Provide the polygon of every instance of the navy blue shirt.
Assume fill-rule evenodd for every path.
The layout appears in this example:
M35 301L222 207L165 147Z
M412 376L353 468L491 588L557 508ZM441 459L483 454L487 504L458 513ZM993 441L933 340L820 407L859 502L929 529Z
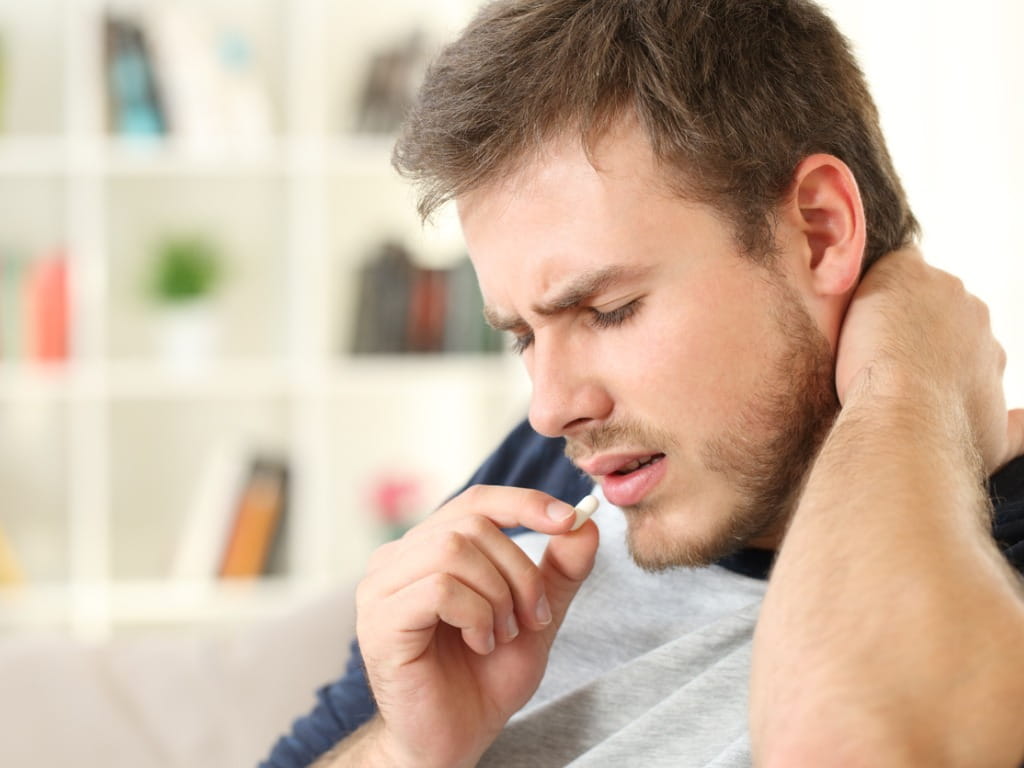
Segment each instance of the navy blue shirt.
M309 765L373 716L376 710L370 691L357 642L353 640L344 678L318 690L316 705L311 713L295 721L291 733L280 738L261 768L301 768ZM525 421L518 425L467 482L466 487L477 484L500 485L538 489L573 505L593 488L592 480L575 468L564 455L564 440L541 437ZM989 491L995 508L993 535L1004 556L1018 572L1024 573L1024 456L1011 462L990 481ZM774 556L772 551L747 549L720 560L719 565L753 578L767 579Z

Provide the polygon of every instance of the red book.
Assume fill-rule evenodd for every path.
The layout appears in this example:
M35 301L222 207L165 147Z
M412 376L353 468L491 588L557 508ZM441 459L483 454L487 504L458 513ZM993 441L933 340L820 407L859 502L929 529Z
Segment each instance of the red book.
M447 273L441 270L421 269L416 271L410 297L407 333L407 347L409 352L440 352L443 348L447 303Z
M31 265L26 283L26 350L30 359L43 362L62 361L68 358L68 305L67 262L63 251L40 259Z

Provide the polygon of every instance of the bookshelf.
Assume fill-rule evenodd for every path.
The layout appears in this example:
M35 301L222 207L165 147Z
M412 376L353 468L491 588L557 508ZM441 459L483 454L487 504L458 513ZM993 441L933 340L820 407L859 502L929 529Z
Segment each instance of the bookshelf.
M0 346L0 522L28 574L24 587L0 589L0 632L52 628L95 639L129 628L241 620L276 613L309 594L354 580L379 534L368 514L373 483L414 479L432 503L454 488L525 410L528 386L517 362L504 356L418 355L353 357L340 352L352 335L358 268L383 237L396 237L437 267L458 247L449 223L438 233L420 233L409 191L388 167L391 137L354 133L356 103L372 53L422 27L429 40L445 37L469 16L477 0L390 0L387 9L332 0L177 0L210 24L230 27L251 46L269 102L270 129L260 142L226 142L221 134L201 148L175 140L126 140L105 127L103 13L147 14L164 0L0 0L0 260L11 250L35 256L66 246L70 295L70 355L65 362L34 364ZM1020 5L999 2L968 18L951 6L836 0L826 3L855 43L879 105L891 149L926 233L928 259L958 274L992 306L996 331L1009 352L1008 400L1021 406L1024 387L1020 262L1014 223L1022 204L1020 134ZM288 457L293 473L286 569L279 576L241 584L171 578L171 564L204 469L223 441L238 436ZM172 371L155 351L156 315L140 291L147 249L164 231L199 227L214 235L228 257L219 352L195 371ZM949 39L959 39L972 56L948 57Z
M355 107L368 58L380 47L422 28L432 40L461 25L477 4L472 0L425 4L400 0L387 15L328 0L222 0L176 3L213 28L228 29L248 46L269 105L270 131L257 141L235 142L213 132L204 146L170 137L124 138L107 130L103 21L108 12L144 19L167 4L156 0L1 0L0 203L5 212L0 248L32 257L62 246L67 253L68 358L43 364L7 348L0 350L0 521L27 575L24 585L0 587L0 632L53 628L91 640L142 627L246 620L276 614L304 597L356 579L381 534L370 512L373 483L413 478L424 510L455 488L525 410L528 384L517 362L499 354L349 356L358 269L380 239L394 237L435 266L458 253L457 237L420 232L410 192L389 168L390 136L353 134ZM291 474L284 568L273 576L248 582L174 578L173 562L205 468L222 443L238 441L286 457ZM184 370L158 353L159 314L143 292L147 255L154 241L169 231L201 231L215 239L226 258L226 278L217 305L219 343L215 354Z

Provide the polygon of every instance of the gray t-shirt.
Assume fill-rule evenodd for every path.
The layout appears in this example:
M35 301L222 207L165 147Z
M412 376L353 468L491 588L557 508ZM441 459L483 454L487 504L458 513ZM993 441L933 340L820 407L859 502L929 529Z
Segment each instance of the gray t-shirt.
M751 762L747 721L748 686L753 632L767 583L715 566L698 569L677 569L655 574L642 571L629 557L625 543L625 523L622 512L607 502L597 489L601 505L593 517L602 534L594 570L579 591L554 644L545 677L532 699L514 716L478 765L488 768L518 768L636 766L647 768L750 768ZM517 538L524 550L538 562L549 537L532 533Z

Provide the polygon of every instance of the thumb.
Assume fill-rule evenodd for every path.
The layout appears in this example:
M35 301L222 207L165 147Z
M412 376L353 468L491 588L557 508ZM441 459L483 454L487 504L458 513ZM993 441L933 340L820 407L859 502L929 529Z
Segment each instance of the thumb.
M553 620L546 630L552 641L563 620L570 604L578 590L593 568L599 540L598 528L593 521L587 521L579 530L551 538L540 564L540 569L551 610Z

